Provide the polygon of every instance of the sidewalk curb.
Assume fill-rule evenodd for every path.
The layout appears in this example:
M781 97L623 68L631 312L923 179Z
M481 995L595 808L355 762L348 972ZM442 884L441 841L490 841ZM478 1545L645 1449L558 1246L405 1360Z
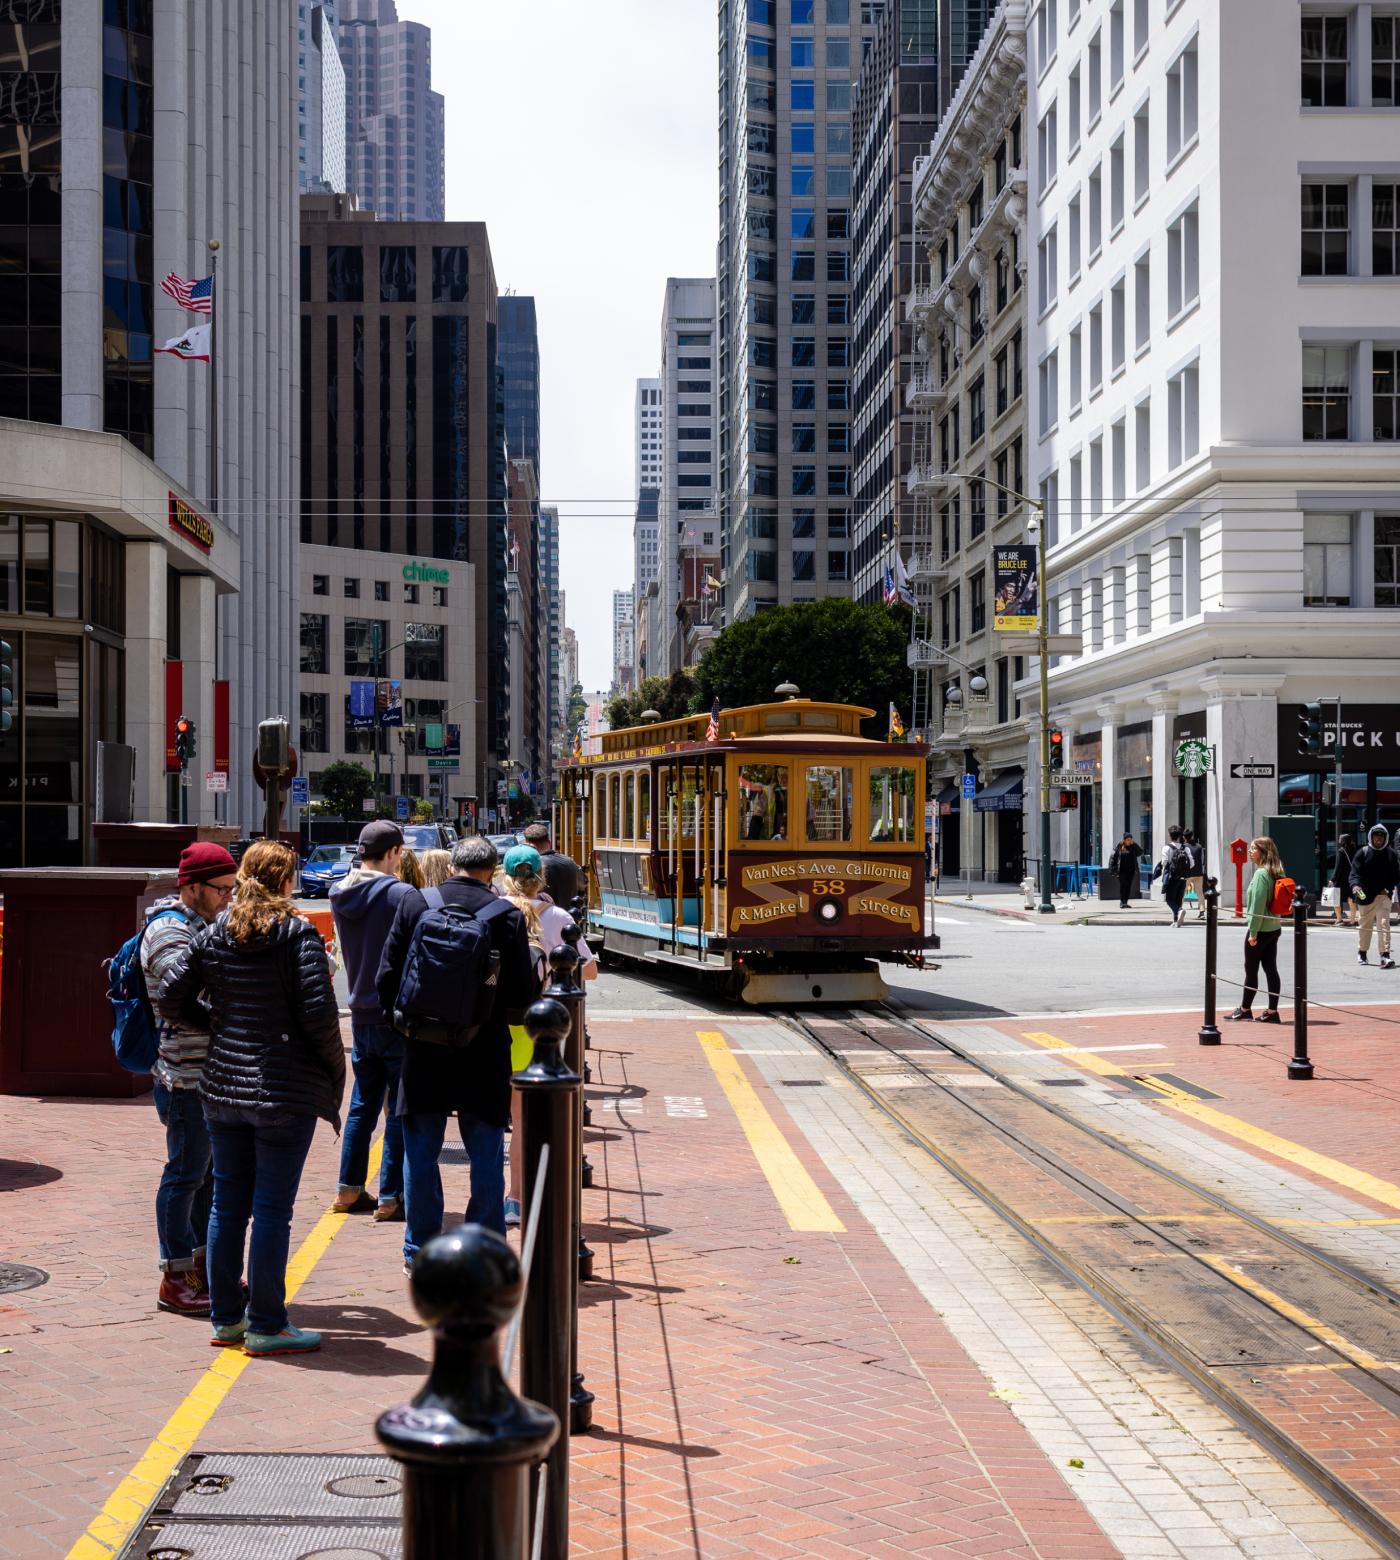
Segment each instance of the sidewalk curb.
M934 903L950 909L968 910L999 917L1028 921L1034 919L1034 913L1022 910L1002 909L968 900L934 895Z

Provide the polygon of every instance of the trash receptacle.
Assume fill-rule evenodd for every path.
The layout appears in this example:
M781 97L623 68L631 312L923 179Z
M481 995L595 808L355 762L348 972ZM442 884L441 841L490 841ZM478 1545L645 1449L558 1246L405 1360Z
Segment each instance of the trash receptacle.
M0 891L4 896L4 978L0 985L0 1094L125 1098L150 1089L150 1078L126 1072L116 1061L111 1044L112 1019L103 964L140 925L146 909L156 898L176 891L176 873L166 868L52 868L0 870Z

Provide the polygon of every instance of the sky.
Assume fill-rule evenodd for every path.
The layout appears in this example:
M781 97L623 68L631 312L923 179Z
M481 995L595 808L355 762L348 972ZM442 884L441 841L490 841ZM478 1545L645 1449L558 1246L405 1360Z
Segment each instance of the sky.
M717 235L717 25L715 0L398 0L399 15L432 27L433 87L445 96L446 217L486 221L498 288L536 297L542 372L542 500L561 509L561 571L568 621L578 634L581 680L586 690L606 688L611 679L611 595L632 584L632 514L635 503L634 381L659 371L661 310L667 276L713 276Z

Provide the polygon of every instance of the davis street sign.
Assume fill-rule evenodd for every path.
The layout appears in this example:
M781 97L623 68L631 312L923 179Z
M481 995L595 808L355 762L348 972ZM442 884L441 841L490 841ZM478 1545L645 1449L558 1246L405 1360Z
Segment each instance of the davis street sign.
M1230 778L1255 780L1274 779L1276 775L1276 766L1272 763L1239 762L1229 764Z
M1174 755L1175 766L1179 774L1189 778L1201 777L1212 769L1212 753L1207 743L1197 738L1189 738L1177 744Z

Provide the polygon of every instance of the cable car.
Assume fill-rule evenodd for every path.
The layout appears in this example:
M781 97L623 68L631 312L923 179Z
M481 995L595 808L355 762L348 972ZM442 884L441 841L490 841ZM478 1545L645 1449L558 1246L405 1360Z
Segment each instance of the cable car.
M876 1001L888 995L879 962L922 966L925 950L939 944L925 929L925 750L918 744L877 742L860 736L860 723L875 713L862 707L793 698L721 711L715 724L704 714L607 732L592 740L601 750L570 763L561 773L554 834L557 847L589 867L587 937L610 953L658 967L699 971L749 1003Z

